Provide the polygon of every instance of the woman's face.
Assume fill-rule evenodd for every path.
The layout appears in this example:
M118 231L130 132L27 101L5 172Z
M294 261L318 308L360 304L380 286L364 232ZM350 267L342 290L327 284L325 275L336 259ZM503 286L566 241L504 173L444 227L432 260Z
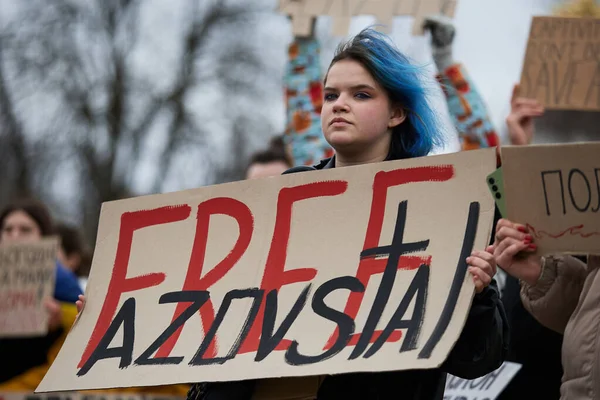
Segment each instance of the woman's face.
M403 110L397 107L393 107L386 92L365 68L357 61L346 59L337 62L331 66L327 76L324 91L324 102L321 118L322 129L328 143L335 149L338 156L342 156L364 162L382 161L387 156L391 141L392 128L400 124L406 118Z
M0 235L0 242L4 243L15 242L30 242L39 240L42 237L40 228L34 219L30 217L27 213L21 210L15 210L9 214L4 220Z

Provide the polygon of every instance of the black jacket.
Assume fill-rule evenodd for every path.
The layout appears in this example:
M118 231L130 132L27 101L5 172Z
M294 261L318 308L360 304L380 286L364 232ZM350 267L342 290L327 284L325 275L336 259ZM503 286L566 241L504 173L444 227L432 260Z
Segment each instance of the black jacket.
M442 400L444 391L446 372L469 380L482 376L499 368L505 359L508 351L509 330L503 306L500 300L496 282L492 281L491 285L475 297L464 328L456 344L445 363L438 369L396 371L372 373L355 373L327 376L318 391L318 400L332 400L336 399L353 400L382 400L387 399L410 400ZM251 400L255 381L195 384L187 395L189 400ZM326 159L314 167L295 167L285 172L290 173L333 168L335 159Z

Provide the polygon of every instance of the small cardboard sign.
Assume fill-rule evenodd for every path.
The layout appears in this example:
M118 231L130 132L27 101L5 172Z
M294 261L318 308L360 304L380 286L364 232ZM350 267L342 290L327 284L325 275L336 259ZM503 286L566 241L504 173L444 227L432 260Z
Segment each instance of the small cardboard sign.
M297 36L308 36L312 34L312 21L318 16L329 16L333 18L333 34L337 36L347 35L350 24L351 17L361 15L371 15L376 17L379 23L391 29L393 17L398 16L410 15L414 17L413 34L422 35L424 18L429 15L442 14L450 17L454 16L457 0L279 0L279 11L291 16L293 33Z
M547 109L600 111L600 19L589 18L533 17L521 79L521 96L536 99L542 103Z
M468 380L454 376L448 375L446 381L446 385L443 400L495 400L502 392L518 372L521 368L521 364L505 362L499 369L475 380Z
M502 159L507 219L527 226L534 238L540 254L567 253L574 254L600 254L600 142L557 145L509 146L502 148Z
M94 258L86 294L87 304L37 391L43 392L186 383L320 375L344 373L436 368L444 362L462 331L474 293L474 284L467 270L466 259L474 249L485 249L489 242L495 207L485 179L496 168L495 148L468 152L285 175L271 178L230 183L181 192L103 203Z
M58 239L52 238L30 243L20 243L0 245L0 337L24 337L43 336L48 332L48 314L45 308L44 300L52 297L55 283L55 263L58 246Z

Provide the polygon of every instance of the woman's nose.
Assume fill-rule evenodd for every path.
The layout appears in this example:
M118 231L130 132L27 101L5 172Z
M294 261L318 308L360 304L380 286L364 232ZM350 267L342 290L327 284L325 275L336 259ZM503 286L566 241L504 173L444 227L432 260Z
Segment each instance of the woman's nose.
M336 100L333 106L333 111L336 112L347 112L349 108L346 100L344 96L340 95Z

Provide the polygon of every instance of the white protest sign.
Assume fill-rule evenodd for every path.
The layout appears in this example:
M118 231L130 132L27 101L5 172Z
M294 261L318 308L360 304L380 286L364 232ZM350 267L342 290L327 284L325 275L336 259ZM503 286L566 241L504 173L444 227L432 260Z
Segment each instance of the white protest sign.
M358 372L436 368L444 362L463 329L474 293L473 279L468 275L466 259L474 249L485 249L489 242L495 206L485 179L496 167L495 148L468 152L285 175L200 188L193 190L110 202L103 205L85 307L37 391L57 391L157 385L203 381L221 381Z
M505 362L499 369L475 380L468 380L450 375L447 376L444 396L443 400L495 400L502 392L518 372L522 368L520 364L509 362Z

